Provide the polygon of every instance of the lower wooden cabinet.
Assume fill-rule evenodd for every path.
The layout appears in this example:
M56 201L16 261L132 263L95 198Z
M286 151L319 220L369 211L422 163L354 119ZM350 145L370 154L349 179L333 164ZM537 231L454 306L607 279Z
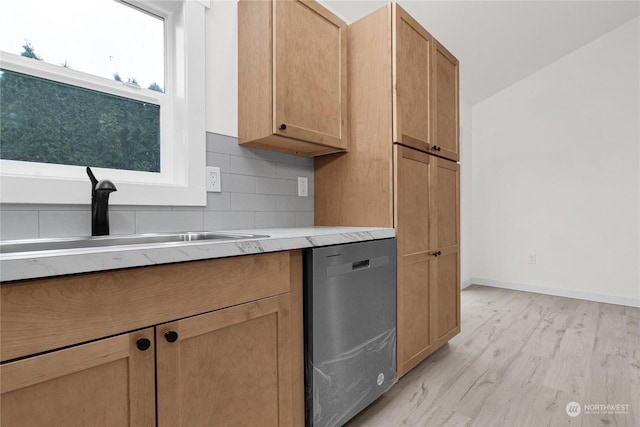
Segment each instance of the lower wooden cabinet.
M433 250L436 254L430 280L431 296L432 342L435 350L444 344L460 332L460 206L459 198L460 182L460 165L451 161L434 157L431 185L431 222L434 229L431 236Z
M405 374L460 331L459 222L459 164L399 145L394 145L394 222L397 234L398 255L397 296L397 373L399 377Z
M225 426L289 426L304 416L304 399L302 382L302 267L300 250L149 268L146 272L133 269L126 274L111 272L2 284L3 338L18 357L0 364L0 423L3 427L112 426L206 427ZM44 353L33 355L23 353L34 344L23 343L41 335L42 328L55 328L56 322L67 322L66 317L78 316L78 331L92 317L114 318L107 300L118 292L120 304L133 299L142 308L127 324L155 319L152 326L58 349L43 347ZM207 281L214 291L208 297L214 310L184 317L191 310L201 311L202 296L200 280ZM261 294L264 288L276 294L223 308L216 308L220 301ZM166 305L153 310L152 294L160 300L181 300L181 307ZM194 268L220 272L232 270L235 274L212 276L190 274ZM140 298L134 285L139 277L147 277L144 297ZM266 263L271 267L260 276L246 273L249 266L259 268ZM85 308L94 300L103 302L99 312L89 313ZM155 268L162 268L164 275L152 275ZM57 306L47 304L47 297L56 299ZM178 280L172 288L166 284L166 280ZM29 314L18 320L18 312ZM86 338L85 331L75 335ZM267 282L272 286L257 287ZM65 294L65 301L56 298Z
M155 369L153 341L154 337L153 328L142 330L4 364L0 368L1 381L0 424L5 427L68 426L155 426ZM150 346L143 351L138 348L138 340L146 340Z
M289 295L282 295L158 326L156 330L157 353L158 427L225 426L291 426L291 367L290 352L287 347L289 343Z
M433 351L432 322L430 314L431 292L431 281L437 279L432 275L435 259L432 255L432 246L430 235L431 202L430 194L431 190L432 168L434 158L426 153L399 145L394 145L394 192L395 198L394 221L396 225L397 249L398 258L397 265L397 373L399 377L403 375L429 355Z

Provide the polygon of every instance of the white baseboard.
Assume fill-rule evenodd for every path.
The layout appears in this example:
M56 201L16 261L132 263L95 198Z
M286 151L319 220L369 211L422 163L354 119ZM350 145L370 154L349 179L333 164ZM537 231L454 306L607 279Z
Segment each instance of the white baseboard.
M633 298L589 292L574 290L554 288L533 284L525 284L501 281L490 279L474 277L465 281L461 286L462 290L471 284L475 284L513 290L523 291L585 300L640 308L640 298Z
M469 286L473 284L474 284L474 279L472 278L465 280L461 282L461 287L460 285L461 290L464 289Z

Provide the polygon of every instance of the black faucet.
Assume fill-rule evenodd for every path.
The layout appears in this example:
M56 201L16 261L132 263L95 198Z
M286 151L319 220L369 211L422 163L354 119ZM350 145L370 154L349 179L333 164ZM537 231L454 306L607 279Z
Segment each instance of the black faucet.
M104 180L98 181L89 167L87 167L86 170L92 185L92 200L91 204L92 218L92 236L98 236L109 235L108 201L110 193L117 190L114 184L108 180Z

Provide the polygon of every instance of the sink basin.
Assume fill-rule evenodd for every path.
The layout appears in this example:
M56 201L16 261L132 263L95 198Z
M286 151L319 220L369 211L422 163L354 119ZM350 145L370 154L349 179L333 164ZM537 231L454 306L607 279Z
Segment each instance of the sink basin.
M14 240L0 242L0 253L36 252L41 251L81 249L120 246L158 244L174 244L187 242L206 241L216 241L254 239L269 237L265 235L217 232L186 232L182 233L164 233L86 237Z

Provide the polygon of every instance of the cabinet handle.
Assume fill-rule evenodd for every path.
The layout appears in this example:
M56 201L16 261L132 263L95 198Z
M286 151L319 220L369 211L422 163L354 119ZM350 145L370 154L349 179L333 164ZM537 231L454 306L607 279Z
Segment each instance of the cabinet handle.
M437 256L440 256L441 255L441 251L437 251Z
M436 257L441 255L441 251L436 251L432 253L432 256Z
M431 148L432 151L437 151L438 148L437 145L433 145Z
M441 147L438 146L437 149L437 151L441 151Z
M280 130L286 130L287 127L286 124L284 124L284 123L280 125Z
M171 343L175 342L178 338L178 333L174 331L169 331L164 334L166 341L170 343Z
M145 351L150 348L151 344L151 342L149 339L145 338L141 338L137 340L136 345L139 350L144 351Z

